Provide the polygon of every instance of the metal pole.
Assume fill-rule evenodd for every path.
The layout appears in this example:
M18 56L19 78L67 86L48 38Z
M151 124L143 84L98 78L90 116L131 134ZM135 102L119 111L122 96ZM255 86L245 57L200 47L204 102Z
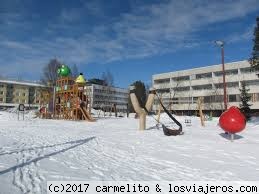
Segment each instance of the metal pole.
M53 89L53 99L52 100L54 101L52 103L54 104L52 105L53 107L53 119L55 119L56 109L56 88L54 84Z
M227 110L227 96L226 87L225 72L224 57L224 45L221 46L222 61L222 68L223 80L223 84L224 98L224 109Z

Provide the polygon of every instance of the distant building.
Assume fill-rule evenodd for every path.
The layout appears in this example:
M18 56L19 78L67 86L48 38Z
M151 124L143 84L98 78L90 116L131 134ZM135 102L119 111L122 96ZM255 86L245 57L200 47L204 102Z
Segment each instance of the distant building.
M94 79L90 79L89 78L88 83L100 85L106 85L105 81L101 79L93 78Z
M41 95L40 90L45 87L44 85L37 83L33 82L23 81L5 80L1 79L0 82L0 107L12 107L16 106L20 104L24 104L27 106L35 107L39 107L40 103Z
M17 106L22 103L28 106L35 107L39 107L42 99L41 93L42 89L46 89L46 86L38 83L25 81L10 80L6 80L0 79L0 107L12 107ZM120 111L126 110L127 106L129 93L128 94L128 89L119 88L117 87L101 85L105 82L99 79L93 79L88 81L85 87L86 94L90 97L91 101L91 107L99 109L99 108L103 108L107 110L111 108L113 104L116 104L117 110Z
M153 85L162 96L163 103L170 109L179 112L187 113L197 111L197 103L198 97L203 97L203 109L207 112L215 112L218 116L223 108L223 89L222 68L222 64L216 65L184 70L153 75L152 77ZM240 103L240 94L241 82L245 82L251 96L251 108L253 112L259 111L259 80L255 72L251 72L250 64L246 61L239 61L231 63L225 63L225 69L228 107L233 105L238 107ZM157 100L153 108L156 110L159 108Z
M107 86L98 84L93 84L95 83L88 82L86 87L85 88L87 95L90 96L91 102L91 107L97 109L103 109L101 108L108 110L112 107L113 104L116 104L116 107L118 111L126 111L128 101L129 93L128 89L120 88L111 86ZM102 80L99 80L99 83L103 83Z

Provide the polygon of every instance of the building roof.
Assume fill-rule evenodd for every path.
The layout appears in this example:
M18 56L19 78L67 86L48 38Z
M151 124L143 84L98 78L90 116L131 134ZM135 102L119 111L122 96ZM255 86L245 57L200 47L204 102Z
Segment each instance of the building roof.
M99 88L108 88L112 90L118 90L126 92L128 92L129 89L128 88L124 88L113 86L102 85L88 82L86 86L87 87L94 86L92 87Z
M41 84L37 82L25 81L12 80L4 79L0 79L0 83L12 84L19 85L29 86L40 87L47 87L43 84Z
M173 76L171 75L177 76L188 75L192 74L192 72L198 73L211 72L221 70L222 66L222 64L219 64L215 65L211 65L200 67L187 69L175 71L163 73L156 74L152 75L153 80L154 79L159 78L166 78L169 76ZM225 63L225 70L231 69L233 68L246 67L250 67L250 65L248 61L246 60L242 60L244 61L237 61L233 62Z

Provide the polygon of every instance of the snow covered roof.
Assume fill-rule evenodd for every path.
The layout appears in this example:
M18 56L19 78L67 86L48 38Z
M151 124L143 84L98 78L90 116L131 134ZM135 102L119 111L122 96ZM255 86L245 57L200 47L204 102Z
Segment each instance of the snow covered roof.
M0 83L12 84L21 85L29 86L46 87L46 86L37 82L24 81L12 80L4 80L0 79Z

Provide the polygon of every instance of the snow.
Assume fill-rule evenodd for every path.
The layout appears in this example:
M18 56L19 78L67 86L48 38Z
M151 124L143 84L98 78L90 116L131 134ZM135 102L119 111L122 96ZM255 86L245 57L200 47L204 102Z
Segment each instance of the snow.
M31 112L26 112L24 121L18 120L16 111L0 112L0 193L9 194L18 193L46 193L47 181L110 181L114 180L119 181L201 181L257 181L259 172L259 154L258 150L259 140L259 118L253 118L247 125L245 130L236 136L232 143L218 126L218 118L205 122L205 127L201 126L198 117L191 117L191 126L184 126L185 117L177 117L184 127L184 135L173 137L164 136L161 127L157 129L155 120L149 115L147 119L147 126L150 130L138 131L138 121L133 114L128 118L124 117L116 118L107 116L98 118L97 122L73 121L39 119ZM161 121L166 124L172 123L166 115L162 113Z
M9 80L2 80L1 78L0 82L2 83L13 84L21 85L34 86L42 87L46 87L45 85L41 84L38 82L24 81Z

